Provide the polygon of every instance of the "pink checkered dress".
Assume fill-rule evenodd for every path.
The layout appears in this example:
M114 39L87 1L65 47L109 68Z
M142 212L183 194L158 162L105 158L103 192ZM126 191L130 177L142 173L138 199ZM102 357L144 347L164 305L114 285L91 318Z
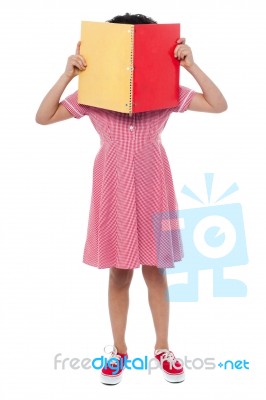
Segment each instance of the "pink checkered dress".
M161 134L171 113L186 111L194 93L191 89L181 86L179 106L165 109L136 113L131 116L127 114L95 107L78 104L77 99L77 91L64 99L61 103L76 119L88 115L101 140L101 145L94 162L92 192L86 241L83 256L83 263L102 269L115 267L122 269L132 269L145 265L156 266L160 268L173 268L176 261L180 261L183 257L183 249L180 231L178 223L178 207L169 162L164 148L161 142Z

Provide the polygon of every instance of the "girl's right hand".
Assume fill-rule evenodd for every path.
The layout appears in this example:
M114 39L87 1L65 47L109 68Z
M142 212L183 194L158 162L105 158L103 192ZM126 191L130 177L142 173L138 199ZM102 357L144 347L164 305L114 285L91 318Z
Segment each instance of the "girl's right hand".
M69 78L71 79L78 75L79 71L85 70L87 66L87 65L86 61L82 55L80 55L80 46L81 42L79 41L77 44L76 51L75 55L73 55L69 56L64 74Z

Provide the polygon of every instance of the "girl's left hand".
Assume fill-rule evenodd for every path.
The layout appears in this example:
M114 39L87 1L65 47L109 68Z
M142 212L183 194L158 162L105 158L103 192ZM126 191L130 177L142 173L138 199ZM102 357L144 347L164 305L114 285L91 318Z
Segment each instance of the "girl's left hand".
M193 57L191 49L188 45L185 44L186 39L185 38L181 38L177 40L177 44L178 43L174 50L174 57L180 60L180 65L184 67L191 67L194 63Z

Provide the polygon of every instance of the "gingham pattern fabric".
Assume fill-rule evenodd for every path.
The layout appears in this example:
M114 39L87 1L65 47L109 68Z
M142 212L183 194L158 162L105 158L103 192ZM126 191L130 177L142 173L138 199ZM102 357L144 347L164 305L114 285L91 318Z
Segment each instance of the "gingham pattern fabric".
M173 268L176 261L180 261L184 256L181 236L178 221L178 207L169 162L164 148L161 142L161 134L172 112L182 112L186 111L194 93L191 89L180 86L180 98L179 105L172 108L136 113L131 116L127 114L95 107L78 104L77 99L77 91L64 99L61 103L75 118L81 118L87 114L100 137L101 143L100 149L96 155L93 167L93 178L87 235L83 256L83 263L100 268L112 268L131 269L146 265L156 266L160 268Z

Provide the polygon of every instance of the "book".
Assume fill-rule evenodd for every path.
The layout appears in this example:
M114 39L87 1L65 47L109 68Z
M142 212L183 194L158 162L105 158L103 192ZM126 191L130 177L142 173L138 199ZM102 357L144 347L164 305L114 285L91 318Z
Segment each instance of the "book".
M180 37L180 23L164 24L123 24L104 22L81 21L81 41L80 52L87 61L87 69L79 72L78 93L78 103L130 114L178 106L180 63L174 56L174 50Z

